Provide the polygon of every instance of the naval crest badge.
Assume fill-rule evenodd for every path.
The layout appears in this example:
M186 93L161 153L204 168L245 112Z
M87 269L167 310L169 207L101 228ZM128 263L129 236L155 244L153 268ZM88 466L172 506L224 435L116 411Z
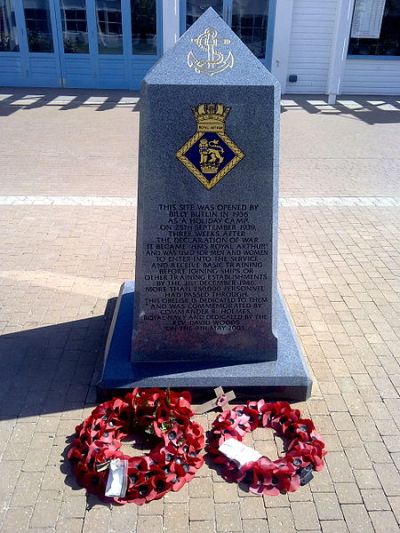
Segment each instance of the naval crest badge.
M193 51L188 52L187 63L189 67L199 74L205 74L209 76L213 76L220 73L229 68L232 68L234 64L234 57L231 51L224 55L223 52L217 50L217 46L222 45L228 45L231 43L230 39L222 38L218 38L218 31L211 27L205 29L205 31L196 38L192 39L192 42L197 45L200 50L204 53L205 57L200 59L196 57Z
M176 155L178 159L200 182L207 190L211 189L243 159L245 155L229 137L225 132L225 122L231 109L219 103L217 104L210 103L208 104L201 104L192 109L197 123L197 131L178 151Z

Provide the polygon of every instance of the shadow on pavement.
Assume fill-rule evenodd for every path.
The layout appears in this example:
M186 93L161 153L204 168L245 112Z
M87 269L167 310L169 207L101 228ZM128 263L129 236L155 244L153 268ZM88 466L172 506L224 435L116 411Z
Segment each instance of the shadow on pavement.
M66 111L76 109L82 107L87 107L97 111L105 111L120 108L128 109L132 111L139 111L139 93L131 91L107 90L47 89L26 88L28 89L0 87L0 116L8 116L19 110L29 110L47 107L52 107L62 111Z
M30 417L83 408L87 402L95 402L94 387L96 364L102 362L106 338L117 298L113 298L108 301L104 315L4 335L0 337L0 369L1 381L0 404L0 420Z
M87 106L95 111L107 111L117 108L129 109L133 111L140 111L140 92L115 90L76 89L20 88L0 87L0 116L8 116L19 110L27 110L45 107L53 107L61 111L67 111ZM290 110L303 110L310 114L337 115L362 121L368 124L396 124L400 122L400 96L350 96L340 95L335 105L329 105L326 95L290 95L282 96L281 109L283 113Z
M14 88L0 87L0 116L8 116L19 110L30 110L45 107L54 107L61 111L73 110L82 107L87 107L97 111L105 111L117 108L129 109L136 112L140 111L140 92L113 90L66 89ZM326 95L283 95L281 105L282 113L291 110L302 110L312 114L337 115L362 121L370 125L400 122L400 96L350 96L340 95L335 105L328 104Z
M351 96L340 95L337 100L335 105L329 105L325 95L321 96L315 95L310 96L300 95L286 95L282 97L281 106L281 111L286 112L290 110L302 110L312 114L316 114L328 116L337 116L359 120L370 125L379 124L400 123L400 96Z

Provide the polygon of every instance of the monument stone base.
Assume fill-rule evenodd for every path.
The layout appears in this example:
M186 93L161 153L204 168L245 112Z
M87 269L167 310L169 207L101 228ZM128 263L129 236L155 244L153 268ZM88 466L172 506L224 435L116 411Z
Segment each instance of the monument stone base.
M175 362L161 363L131 363L131 356L134 300L135 296L133 280L122 285L114 313L107 341L102 376L97 385L98 401L102 401L116 394L120 394L135 387L154 387L178 389L190 389L195 402L208 400L214 387L221 386L227 390L234 389L237 397L242 400L263 398L267 400L274 399L301 401L308 399L311 393L312 381L305 364L302 351L296 339L292 324L285 305L278 290L276 314L276 335L278 339L278 357L276 361L236 364L219 363L213 366L212 362L202 363Z

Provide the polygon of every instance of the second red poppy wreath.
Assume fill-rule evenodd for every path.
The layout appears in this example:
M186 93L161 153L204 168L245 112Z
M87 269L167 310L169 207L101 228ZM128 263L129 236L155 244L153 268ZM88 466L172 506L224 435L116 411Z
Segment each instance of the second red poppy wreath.
M227 481L247 483L250 491L257 494L272 495L277 495L288 492L293 492L306 483L312 478L312 470L321 471L324 465L323 458L326 454L325 445L321 437L310 419L302 419L299 409L292 409L287 402L276 402L268 403L263 400L256 402L249 402L244 406L237 406L230 410L225 411L217 417L213 424L210 432L207 450L214 462L222 466L222 475ZM257 428L270 428L275 430L277 434L285 440L287 445L287 452L285 456L273 461L266 457L258 454L258 458L248 461L239 466L237 460L233 460L221 452L220 447L230 440L242 442L246 434L251 432Z
M109 484L109 475L114 465L123 465L119 487L122 489L121 495L110 499L120 504L131 502L139 505L160 498L170 491L176 491L193 478L204 461L201 451L204 446L204 433L202 427L190 419L193 415L190 392L179 393L157 389L135 389L122 399L115 398L97 406L86 420L76 428L76 436L68 453L68 457L73 465L73 469L79 484L92 493L104 498ZM145 455L132 457L121 452L121 440L133 432L147 432L159 439L154 448Z

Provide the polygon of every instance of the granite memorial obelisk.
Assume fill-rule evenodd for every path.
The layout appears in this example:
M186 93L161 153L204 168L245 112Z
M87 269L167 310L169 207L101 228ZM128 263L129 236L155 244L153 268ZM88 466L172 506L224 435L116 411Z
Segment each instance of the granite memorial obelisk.
M230 387L247 395L296 399L305 399L310 394L311 382L287 312L277 287L277 251L280 89L277 81L216 13L210 8L161 59L145 77L141 95L137 244L135 284L127 281L121 289L107 343L103 376L98 385L99 393L137 386L152 386L200 389L219 386Z

